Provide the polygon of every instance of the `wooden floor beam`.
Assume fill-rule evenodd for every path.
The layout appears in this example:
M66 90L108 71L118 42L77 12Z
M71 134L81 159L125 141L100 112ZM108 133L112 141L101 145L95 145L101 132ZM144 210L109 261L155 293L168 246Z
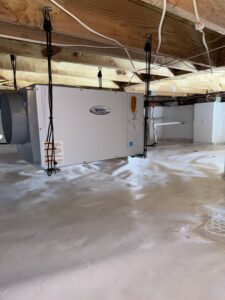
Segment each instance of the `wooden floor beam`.
M205 25L206 28L224 35L225 33L225 18L224 20L225 2L222 0L197 0L197 5L199 13L201 20ZM183 18L195 23L196 19L192 0L167 0L167 11L175 15ZM140 0L151 5L153 5L162 9L163 5L163 0Z
M133 70L131 63L128 59L107 56L94 53L90 53L79 51L74 51L70 48L63 48L53 56L53 60L57 62L71 62L79 64L97 66L115 69L119 71L127 71L132 72ZM35 44L4 39L0 39L0 49L0 53L5 54L14 54L20 56L26 57L41 58L45 55L45 46ZM173 73L166 67L155 68L151 70L153 75L167 77L174 77ZM137 70L145 69L145 63L143 62L134 60L134 64ZM1 43L2 40L5 41Z
M64 75L53 74L52 79L53 77L53 84L59 85L63 85L81 87L91 87L98 88L99 86L99 82L97 78L95 79L91 78L79 77ZM17 71L17 84L18 88L20 88L28 86L34 84L47 84L48 82L48 74L44 73L31 72ZM9 80L9 82L1 85L3 89L3 85L12 87L13 85L13 75L11 71L9 70L0 70L0 76L5 78ZM104 88L111 89L119 89L119 85L112 81L106 80L103 79L102 83L102 87Z
M52 73L56 75L80 77L93 79L97 79L97 76L99 69L98 67L94 66L77 64L77 63L60 62L52 61ZM20 56L17 56L17 62L16 67L17 71L24 72L29 72L34 73L34 72L47 74L48 70L47 61L43 59L32 58ZM103 79L116 82L123 82L140 83L141 81L138 77L131 72L127 71L122 71L114 69L102 68ZM9 55L0 54L0 70L12 70L12 68Z
M204 94L218 92L223 92L225 89L225 80L224 82L225 74L225 67L219 68L214 69L212 75L210 70L205 71L201 71L198 73L189 74L177 76L173 78L169 79L169 78L156 81L152 82L150 88L153 94L158 91L179 92L185 92L188 94ZM134 85L125 89L129 92L133 92L144 93L145 89L145 85L143 83Z
M67 0L58 0L63 6L97 31L112 38L116 39L126 46L135 49L143 50L145 35L150 32L153 37L153 51L157 49L158 39L157 33L161 14L161 10L154 6L138 0L117 0L111 1L99 0L95 0L93 6L93 0L79 0L75 1ZM42 8L47 5L51 5L53 9L52 15L53 19L53 27L55 33L67 35L73 37L85 39L96 42L110 43L109 42L87 31L79 24L48 1L44 0L34 1L25 0L21 1L15 0L1 0L0 21L9 22L19 25L23 25L36 30L42 29ZM166 17L164 25L162 45L160 52L162 54L185 59L188 55L193 56L203 49L200 34L194 30L194 25L189 22L185 23L183 19L179 18L174 18L170 13ZM206 30L206 37L208 41L218 38L218 34ZM202 57L193 59L195 62L208 63L206 55ZM26 37L33 38L34 35L29 36Z

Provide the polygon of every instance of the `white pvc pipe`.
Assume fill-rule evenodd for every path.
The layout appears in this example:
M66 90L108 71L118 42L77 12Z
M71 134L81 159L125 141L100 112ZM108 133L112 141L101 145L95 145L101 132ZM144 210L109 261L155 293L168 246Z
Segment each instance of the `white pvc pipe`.
M177 125L183 124L186 122L180 121L177 121L173 122L166 122L154 124L155 138L155 143L156 143L158 142L157 137L157 132L156 127L160 126L164 126Z
M182 121L178 121L176 122L169 122L157 123L154 125L155 127L158 126L164 126L175 125L184 124L184 122Z

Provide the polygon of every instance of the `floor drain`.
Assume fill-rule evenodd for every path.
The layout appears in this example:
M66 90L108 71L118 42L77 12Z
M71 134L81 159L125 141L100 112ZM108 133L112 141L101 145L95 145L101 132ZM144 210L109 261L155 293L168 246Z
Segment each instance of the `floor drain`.
M225 219L211 219L207 221L206 221L204 225L204 229L211 233L222 236L225 236Z

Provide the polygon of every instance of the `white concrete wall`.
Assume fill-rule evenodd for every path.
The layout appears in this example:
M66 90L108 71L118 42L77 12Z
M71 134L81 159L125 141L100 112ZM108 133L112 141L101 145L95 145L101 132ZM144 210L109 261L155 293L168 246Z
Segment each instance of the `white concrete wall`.
M213 142L213 125L214 107L214 103L201 103L199 104L195 104L194 109L194 142L197 143L207 143L212 144Z
M184 122L184 124L165 126L162 127L162 139L167 139L176 140L178 139L183 140L187 140L192 141L193 139L193 134L194 128L193 124L194 116L194 106L192 105L186 105L184 106L180 106L164 107L163 114L163 122L172 122L179 121Z
M225 103L217 102L216 101L214 105L213 120L213 126L212 143L215 144L225 144Z
M194 141L195 143L212 144L225 144L225 103L217 102L211 103L201 103L193 105L182 106L160 107L155 107L154 114L155 124L159 123L168 122L181 121L185 123L181 125L173 125L167 126L157 127L157 131L158 141L163 140L181 140ZM152 114L152 108L149 108L149 115L150 143L154 142L153 141Z

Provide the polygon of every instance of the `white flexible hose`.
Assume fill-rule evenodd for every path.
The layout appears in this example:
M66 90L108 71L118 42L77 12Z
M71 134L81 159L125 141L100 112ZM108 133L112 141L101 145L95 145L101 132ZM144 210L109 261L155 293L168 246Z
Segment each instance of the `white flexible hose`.
M206 32L202 31L202 41L207 53L208 58L211 72L212 74L212 66L210 54L209 50L205 37L205 33Z
M162 38L162 28L164 21L166 13L167 7L167 0L163 0L163 9L158 30L158 46L156 52L156 57L154 63L158 62L157 61L158 56L160 48L161 48Z
M62 6L57 2L53 0L50 0L50 1L65 13L75 20L76 21L83 27L90 32L100 37L115 43L119 45L119 46L123 48L127 55L129 60L130 60L132 66L134 71L136 72L136 69L133 62L131 57L126 47L121 43L117 40L113 38L111 38L100 33L96 31L87 25L76 16L74 15Z
M200 23L200 19L197 6L196 0L193 0L194 11L195 13L196 20L199 24Z
M193 5L196 19L196 23L195 26L196 30L202 33L202 42L204 47L205 47L208 58L209 63L211 72L212 74L212 67L210 53L207 42L206 41L205 34L204 30L205 24L200 21L200 17L199 16L197 4L196 0L193 0Z

